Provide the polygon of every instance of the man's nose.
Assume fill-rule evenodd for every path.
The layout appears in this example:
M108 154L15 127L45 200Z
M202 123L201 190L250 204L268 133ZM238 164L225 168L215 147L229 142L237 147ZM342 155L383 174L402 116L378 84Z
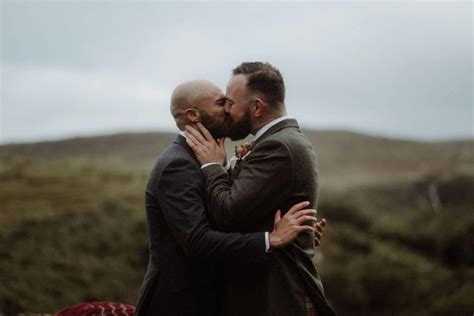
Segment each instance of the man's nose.
M226 113L229 113L230 111L231 106L231 102L227 101L224 106L224 109Z

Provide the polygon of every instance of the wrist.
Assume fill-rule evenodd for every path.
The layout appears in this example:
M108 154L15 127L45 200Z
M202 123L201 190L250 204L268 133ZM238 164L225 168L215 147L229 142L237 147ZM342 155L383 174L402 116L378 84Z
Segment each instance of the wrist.
M277 248L282 244L281 240L277 235L276 237L274 232L272 232L269 234L269 238L270 250L276 248Z

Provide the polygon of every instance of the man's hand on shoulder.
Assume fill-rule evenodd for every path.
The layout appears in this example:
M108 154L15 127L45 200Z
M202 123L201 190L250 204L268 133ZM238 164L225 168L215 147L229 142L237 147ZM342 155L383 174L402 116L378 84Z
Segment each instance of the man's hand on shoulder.
M302 232L315 232L315 243L319 245L326 222L324 219L317 223L317 218L313 215L317 214L317 210L311 209L303 209L311 203L307 202L302 202L293 206L282 218L280 210L277 211L275 215L274 229L269 235L270 249L274 248L283 247L292 241ZM312 223L313 225L308 225L308 223Z

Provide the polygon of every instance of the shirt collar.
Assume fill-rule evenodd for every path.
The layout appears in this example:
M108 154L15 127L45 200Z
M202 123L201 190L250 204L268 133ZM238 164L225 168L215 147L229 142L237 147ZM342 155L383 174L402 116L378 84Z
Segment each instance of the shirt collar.
M187 139L187 138L184 131L181 130L177 133L182 136L186 139Z
M255 135L254 141L255 141L260 137L268 130L275 125L283 121L292 118L288 115L286 115L281 117L280 117L268 123L261 128Z

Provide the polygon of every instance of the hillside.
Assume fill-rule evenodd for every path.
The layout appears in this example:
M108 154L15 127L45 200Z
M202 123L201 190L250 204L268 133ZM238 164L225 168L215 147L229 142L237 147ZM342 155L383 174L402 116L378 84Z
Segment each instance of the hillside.
M379 138L344 132L307 132L319 154L322 178L318 215L329 220L323 241L314 259L320 270L328 298L340 315L356 316L411 315L469 315L474 309L472 298L474 294L474 197L474 172L473 141L427 143ZM159 153L175 135L149 133L145 134L124 134L49 142L0 146L0 313L7 315L25 312L50 313L79 302L105 300L134 304L147 264L147 243L143 196L148 170Z
M445 142L419 142L407 140L400 140L377 137L343 131L314 131L308 130L304 132L311 141L319 158L320 169L323 180L330 183L341 178L348 180L365 180L368 174L373 175L387 175L392 176L403 175L417 175L428 172L457 168L473 170L474 164L474 140L464 140ZM10 157L21 157L37 161L59 161L64 160L89 161L110 166L111 165L127 170L141 171L145 172L149 170L159 154L176 135L173 133L130 133L96 137L76 138L63 140L28 144L14 144L0 146L0 160ZM228 144L229 153L233 144Z

